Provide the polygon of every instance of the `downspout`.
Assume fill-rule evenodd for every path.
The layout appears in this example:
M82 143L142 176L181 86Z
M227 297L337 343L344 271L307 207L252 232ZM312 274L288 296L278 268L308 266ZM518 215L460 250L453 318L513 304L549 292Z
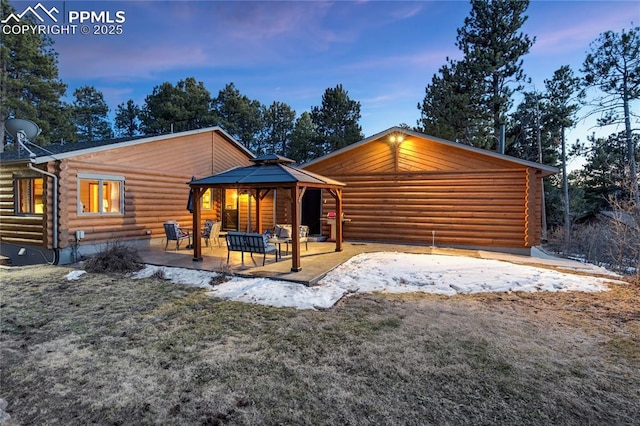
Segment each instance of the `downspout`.
M33 166L33 163L28 163L28 168L34 171L47 176L51 177L53 180L53 216L52 220L53 226L53 239L54 259L52 264L58 264L59 259L58 252L58 179L56 175L46 171L37 168Z
M499 140L498 147L498 151L499 153L504 155L505 153L505 124L501 122L500 127Z

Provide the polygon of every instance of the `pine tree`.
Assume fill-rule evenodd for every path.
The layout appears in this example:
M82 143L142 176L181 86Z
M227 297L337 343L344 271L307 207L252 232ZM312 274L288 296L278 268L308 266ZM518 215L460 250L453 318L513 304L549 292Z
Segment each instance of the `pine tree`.
M521 58L527 53L535 41L519 31L527 19L525 13L529 4L529 0L494 0L490 2L483 0L471 0L471 15L465 19L463 28L458 29L457 44L464 54L465 70L468 80L476 82L481 93L480 105L485 112L490 115L490 125L493 130L493 135L487 139L480 133L474 139L474 145L486 148L492 147L499 138L501 125L505 122L507 112L511 106L513 92L522 88L520 82L525 81Z
M571 228L571 220L569 190L569 180L567 172L567 153L565 135L565 130L574 126L576 121L575 115L579 107L578 101L583 95L578 93L579 85L579 79L573 76L573 73L569 66L565 65L555 71L552 79L545 80L545 85L547 92L546 116L545 120L553 135L560 141L561 151L560 161L562 165L564 216L564 223L567 241L569 241Z
M524 98L510 117L510 123L507 138L513 141L509 145L506 151L507 154L530 161L534 161L552 165L557 164L557 156L555 156L555 149L549 149L549 138L543 138L544 131L542 115L544 106L543 94L536 92L523 92Z
M79 138L83 141L103 140L113 138L113 133L108 118L108 113L109 109L105 101L102 93L92 86L83 86L74 91L75 100L72 105L73 109L73 118L76 125Z
M132 98L125 103L122 103L117 106L115 117L115 128L119 136L130 137L137 135L140 129L140 124L139 117L141 113L140 107L133 102Z
M275 153L281 155L286 155L289 149L291 134L294 129L294 122L296 114L289 105L280 102L274 101L268 108L262 107L263 129L262 144L264 148L265 152Z
M235 87L234 83L228 83L224 89L220 90L217 97L212 100L212 109L215 119L215 123L241 142L249 149L257 153L261 152L263 148L259 139L259 135L263 128L262 115L262 106L260 102L256 100L251 100L246 96L241 94L239 90Z
M317 149L315 142L317 139L317 133L313 122L310 113L305 111L301 115L296 121L294 129L291 135L291 142L286 153L287 157L292 159L299 163L304 163L312 159L320 156L321 154Z
M584 73L583 84L585 88L597 88L604 94L597 97L592 104L594 113L602 114L598 124L605 126L613 124L624 123L625 132L627 168L631 187L631 199L640 213L640 195L638 185L638 177L637 164L631 126L631 115L638 116L632 112L631 103L640 99L640 27L635 27L627 32L623 31L617 33L610 31L601 34L597 40L591 45L591 52L587 56L583 64L582 72Z
M629 175L626 171L627 160L626 155L626 133L622 132L613 134L606 138L589 137L590 147L586 156L586 164L579 174L579 181L584 188L586 203L590 211L595 212L610 208L609 202L611 197L619 199L628 199L631 194L630 189ZM640 136L633 134L633 141L636 154L636 161L640 160L637 149L640 144Z
M434 74L431 84L426 87L423 102L417 106L421 113L416 130L430 135L457 142L472 145L478 135L485 134L486 130L483 126L483 112L480 106L481 94L478 90L479 86L469 79L469 74L466 68L467 64L462 61L452 61L448 60L448 64L441 67L438 74Z
M316 106L312 108L311 115L312 120L317 130L318 137L317 144L319 148L318 152L325 154L336 150L363 139L362 129L358 122L361 118L359 102L351 100L341 84L339 84L334 88L327 88L322 98L322 103L320 107Z
M202 82L197 82L194 77L190 77L179 81L175 86L168 82L155 87L152 93L145 98L145 103L140 114L141 130L146 134L159 134L204 128L212 125L214 120L210 109L211 95Z
M33 142L42 145L64 139L73 141L75 130L68 119L68 112L61 100L67 88L58 78L57 54L53 49L53 40L47 36L30 33L16 34L9 31L1 35L0 52L0 153L4 150L6 136L4 123L7 118L17 118L33 120L43 131ZM7 0L1 0L1 17L3 18L16 11ZM22 20L31 19L26 15Z

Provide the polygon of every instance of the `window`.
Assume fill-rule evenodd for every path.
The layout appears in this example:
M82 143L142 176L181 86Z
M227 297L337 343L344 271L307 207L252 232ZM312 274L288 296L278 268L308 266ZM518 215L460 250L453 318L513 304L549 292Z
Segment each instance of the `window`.
M79 188L79 193L78 214L123 214L124 210L123 195L124 177L112 176L100 176L86 174L78 176Z
M201 202L202 210L213 210L212 190L213 189L209 188L204 193L201 199Z
M44 178L16 178L15 205L15 210L16 214L21 214L42 215L44 207L43 193L44 185Z

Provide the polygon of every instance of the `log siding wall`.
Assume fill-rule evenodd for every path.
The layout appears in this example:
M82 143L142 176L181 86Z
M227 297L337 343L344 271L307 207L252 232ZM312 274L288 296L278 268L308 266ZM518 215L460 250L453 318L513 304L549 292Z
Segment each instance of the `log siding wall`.
M110 149L69 157L40 167L58 175L59 195L59 248L69 247L74 241L76 229L85 231L84 243L100 243L115 239L145 239L164 236L163 222L174 219L186 227L191 227L192 214L186 209L189 191L187 183L192 177L201 178L238 166L250 165L249 155L213 129L212 131L174 137L126 146L115 146ZM0 175L0 218L3 241L21 242L52 248L52 209L52 179L47 178L45 212L44 216L16 216L14 212L13 176L17 173L39 176L24 165L3 165ZM78 214L78 175L83 173L124 176L124 214ZM204 211L203 222L207 219L221 220L220 207L220 196L214 193L214 210Z
M523 247L525 243L526 202L525 198L526 174L522 169L498 173L477 172L459 173L443 173L388 175L339 176L332 177L348 184L343 191L345 217L351 220L344 225L344 239L431 244L434 231L436 245L456 245L506 247ZM335 209L334 199L324 194L324 212ZM329 234L328 226L324 225L323 234Z
M520 249L540 244L541 186L540 172L536 169L512 163L507 160L467 151L425 139L413 137L396 147L383 139L375 140L305 167L309 170L346 183L343 193L344 216L351 221L344 224L344 238L354 240L432 244L435 232L435 244L441 246L454 246ZM327 194L323 194L323 215L335 209L334 199ZM322 234L329 235L329 226L324 222Z
M50 179L27 168L26 164L10 164L4 165L0 168L0 237L2 241L19 244L43 245L44 241L45 227L44 219L51 206L45 202L43 215L15 215L15 186L14 177L20 177L45 178L45 182L50 181ZM45 185L43 197L50 193L50 185Z

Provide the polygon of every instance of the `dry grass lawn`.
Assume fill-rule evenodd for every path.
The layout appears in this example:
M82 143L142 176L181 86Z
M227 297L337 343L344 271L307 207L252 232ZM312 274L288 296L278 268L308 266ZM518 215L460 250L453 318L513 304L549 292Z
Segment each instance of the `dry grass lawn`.
M599 424L640 424L640 284L616 285L608 293L496 294L475 296L385 295L351 296L327 311L300 311L251 305L212 299L201 290L171 284L159 279L133 280L117 275L86 274L77 281L65 281L68 268L43 266L0 270L0 364L1 370L0 397L8 401L7 411L17 424L96 425L331 424L477 424Z

